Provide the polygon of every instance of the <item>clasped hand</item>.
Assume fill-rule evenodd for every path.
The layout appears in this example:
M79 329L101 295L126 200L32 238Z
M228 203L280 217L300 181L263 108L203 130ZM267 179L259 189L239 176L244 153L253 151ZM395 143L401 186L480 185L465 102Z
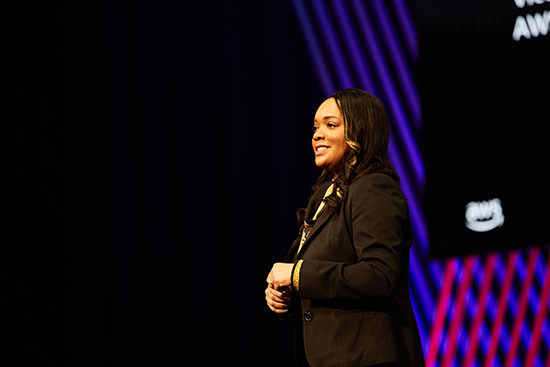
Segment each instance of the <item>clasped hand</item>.
M287 312L290 301L291 283L291 274L294 264L290 263L275 263L272 268L266 280L268 284L265 291L266 297L266 303L270 310L278 314Z

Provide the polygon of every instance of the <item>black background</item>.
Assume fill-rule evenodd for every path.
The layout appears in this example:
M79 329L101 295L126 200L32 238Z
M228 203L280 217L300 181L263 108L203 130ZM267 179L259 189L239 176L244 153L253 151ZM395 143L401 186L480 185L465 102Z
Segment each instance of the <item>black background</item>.
M548 36L513 41L512 34L517 16L544 12L550 8L547 4L517 8L513 1L446 1L421 1L417 5L420 52L420 71L419 76L423 115L423 154L426 167L426 209L430 238L430 256L443 257L546 244L550 243L548 183L548 88L550 77L546 65L550 55ZM464 227L466 203L473 201L485 201L500 198L505 219L503 226L490 232L477 233Z
M310 144L311 125L315 110L326 96L321 94L289 2L210 2L106 1L57 4L19 4L10 9L10 26L18 32L12 38L18 114L13 229L17 236L5 258L20 260L6 272L16 296L8 299L17 313L8 336L21 351L15 355L21 364L29 359L46 367L63 364L72 366L211 365L226 364L276 366L291 364L291 328L277 319L266 307L264 299L265 278L273 263L281 260L297 233L296 208L305 206L316 175Z

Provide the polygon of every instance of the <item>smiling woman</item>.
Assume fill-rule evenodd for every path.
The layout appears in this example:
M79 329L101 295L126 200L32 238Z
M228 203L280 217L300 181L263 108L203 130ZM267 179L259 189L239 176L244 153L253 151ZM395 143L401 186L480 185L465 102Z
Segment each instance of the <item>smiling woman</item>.
M409 211L406 200L399 186L399 180L387 157L389 126L382 104L375 96L358 89L348 89L336 93L320 105L315 115L312 140L316 165L322 169L307 207L300 229L300 233L291 246L284 263L275 263L267 277L266 303L274 313L295 323L295 363L300 366L369 366L373 365L396 366L423 366L424 362L418 329L409 298L408 279L409 253L412 237Z
M344 156L348 149L344 136L344 120L341 112L334 98L330 98L323 102L317 111L314 122L312 144L315 155L315 164L324 169L336 172L342 168L338 165L342 164Z

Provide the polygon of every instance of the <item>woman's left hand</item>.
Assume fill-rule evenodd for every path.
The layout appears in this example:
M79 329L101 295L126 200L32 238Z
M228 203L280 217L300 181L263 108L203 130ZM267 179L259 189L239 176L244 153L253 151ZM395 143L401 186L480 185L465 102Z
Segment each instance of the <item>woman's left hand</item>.
M270 310L278 314L284 313L288 312L288 309L290 302L289 290L284 290L278 291L273 289L273 284L269 283L265 291L266 297L265 296L267 306L271 309Z
M292 263L275 263L272 268L268 276L266 281L271 284L272 284L274 289L278 290L286 287L290 288L291 286L292 271L294 264Z

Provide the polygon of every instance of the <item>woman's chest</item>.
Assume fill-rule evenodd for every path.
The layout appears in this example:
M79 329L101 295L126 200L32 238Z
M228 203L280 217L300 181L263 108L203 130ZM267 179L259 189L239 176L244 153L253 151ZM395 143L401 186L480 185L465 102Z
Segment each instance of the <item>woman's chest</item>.
M352 229L346 221L344 216L339 213L333 213L322 225L320 228L315 228L313 236L309 238L303 250L302 259L311 259L349 263L355 263L357 260L357 254L353 242Z

